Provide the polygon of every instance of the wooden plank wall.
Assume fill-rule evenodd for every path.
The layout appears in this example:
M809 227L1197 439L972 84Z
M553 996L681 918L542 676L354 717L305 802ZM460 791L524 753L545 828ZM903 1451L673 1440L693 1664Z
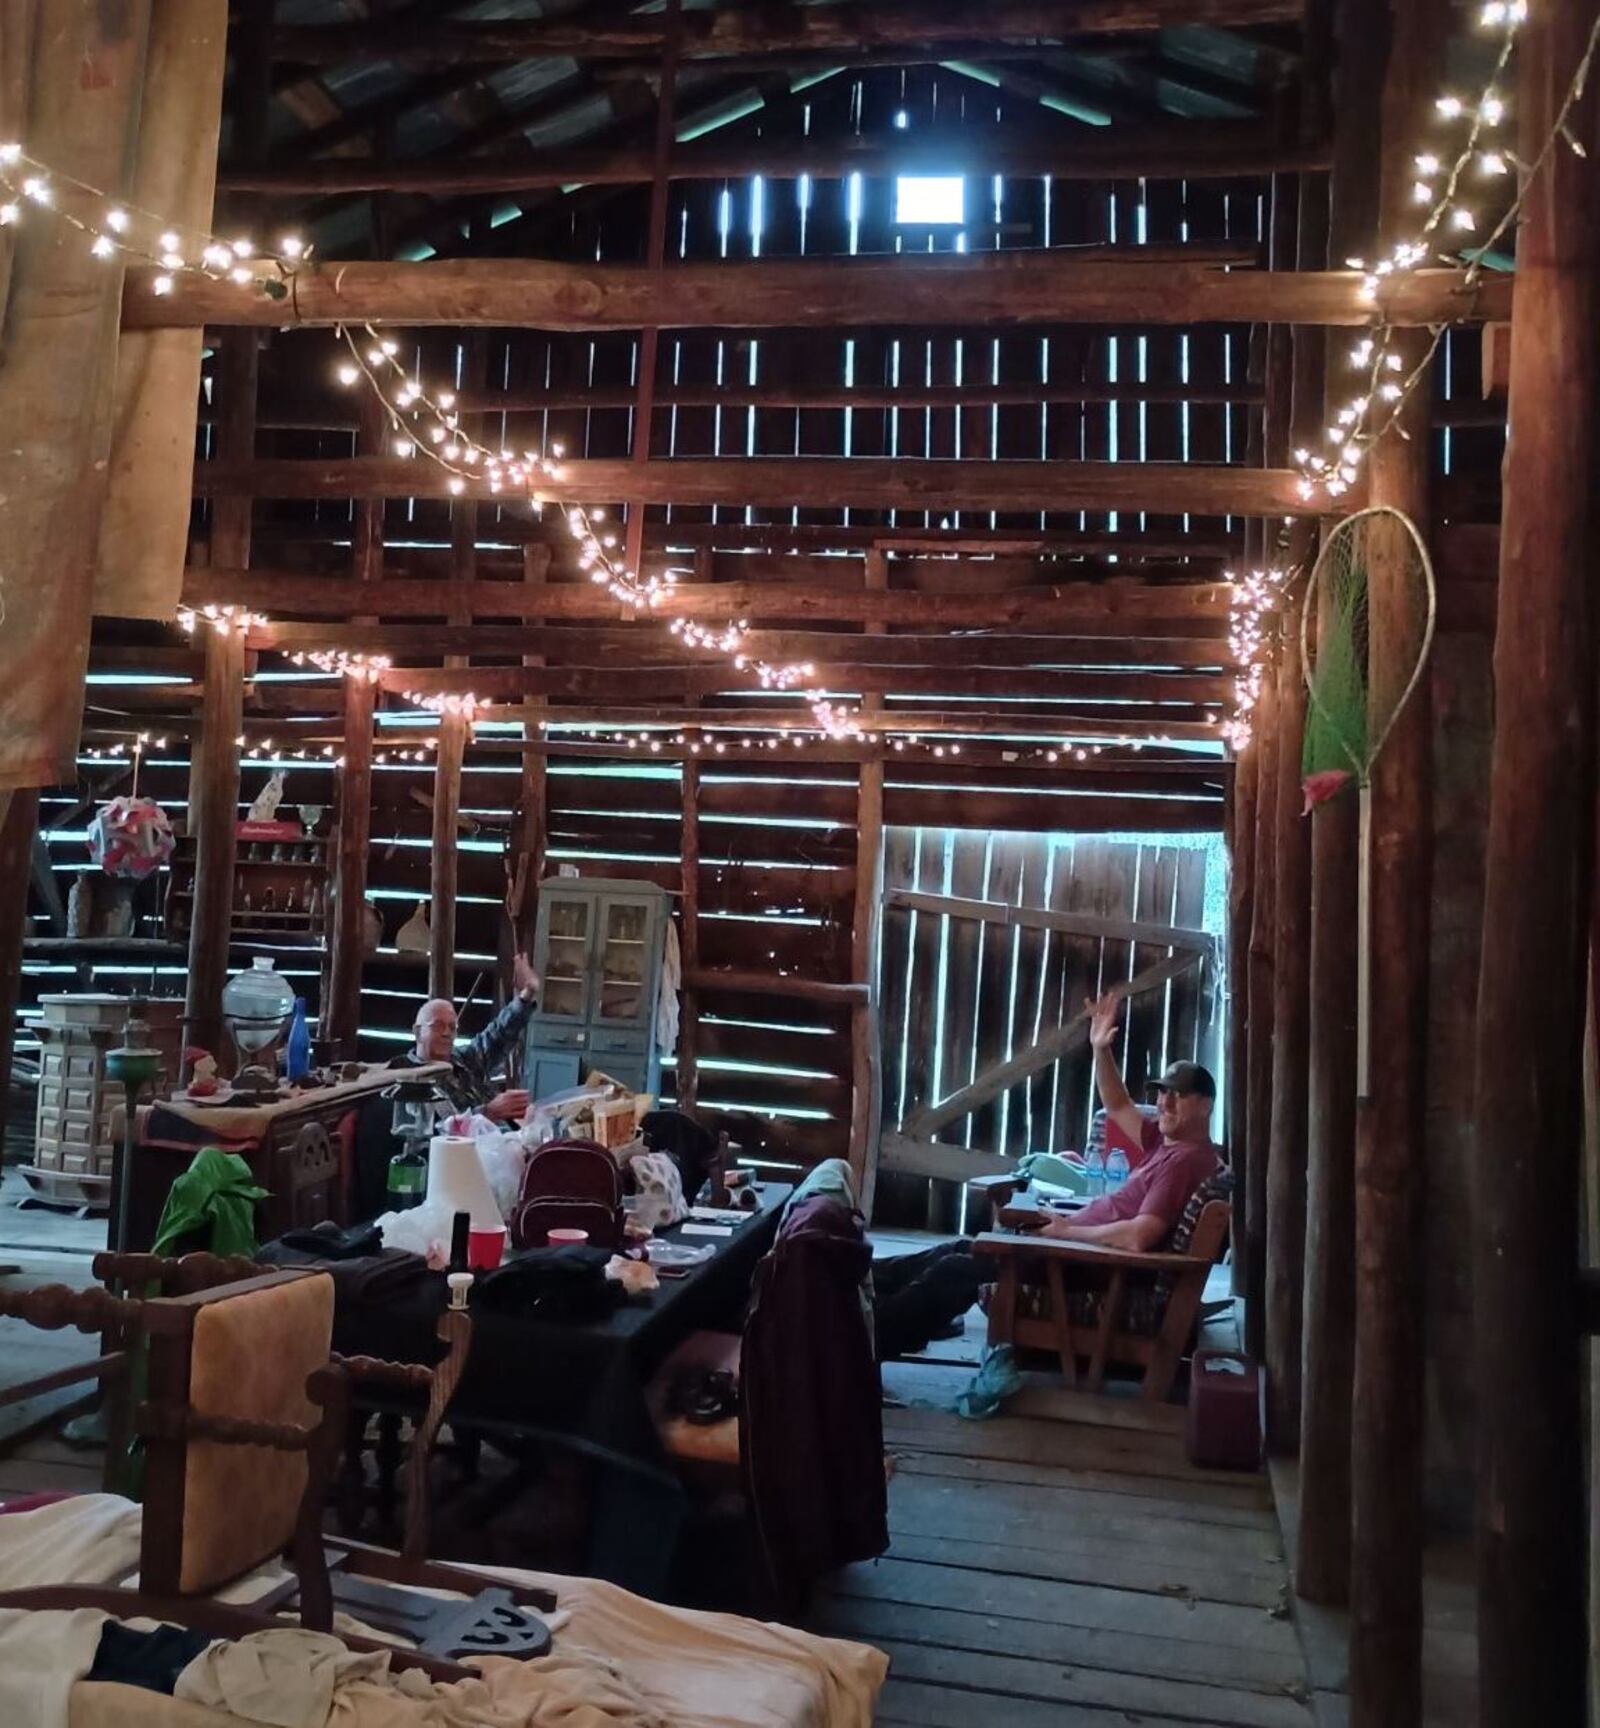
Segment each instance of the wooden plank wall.
M883 970L886 1126L892 1126L1030 1045L1096 995L1166 955L1163 946L996 924L896 905L891 900L885 915ZM909 889L928 894L1201 929L1218 914L1225 864L1220 840L974 831L949 828L895 827L886 844L886 891ZM1083 1147L1095 1102L1090 1055L1086 1045L962 1120L939 1129L939 1142L1010 1155ZM1216 968L1208 964L1137 1000L1125 1015L1119 1055L1132 1086L1180 1057L1217 1065L1221 1006ZM910 1224L924 1208L935 1218L953 1211L953 1184L885 1172L879 1216Z

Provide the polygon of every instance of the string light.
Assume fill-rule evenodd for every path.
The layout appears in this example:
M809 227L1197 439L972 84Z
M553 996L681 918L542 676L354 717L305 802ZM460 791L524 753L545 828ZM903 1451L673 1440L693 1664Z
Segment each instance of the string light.
M185 634L193 635L202 622L224 638L268 623L266 616L239 605L209 603L199 608L180 606L175 619Z
M176 227L152 212L115 203L105 193L70 175L53 172L12 141L0 148L0 227L21 221L25 204L48 209L89 237L91 255L106 261L122 257L160 266L149 285L156 296L171 295L178 272L226 281L272 298L288 299L296 272L310 259L311 248L296 235L284 236L274 249L260 251L248 236L226 241L206 232ZM508 489L523 493L538 515L563 481L563 447L553 443L547 453L490 448L461 429L454 391L432 391L400 363L400 343L371 324L338 330L349 356L337 369L338 380L349 388L366 379L390 414L397 455L421 454L447 470L450 495L463 496L471 479L495 496ZM747 654L745 620L714 628L674 617L669 629L685 646L727 657L738 672L752 672L762 690L802 693L820 741L874 743L878 735L864 730L857 710L843 707L809 684L816 672L811 662L777 663ZM649 577L629 568L602 510L569 503L559 513L578 550L579 565L620 604L641 614L659 613L682 573L674 568ZM178 609L177 622L190 635L203 625L226 637L270 622L243 605L213 604ZM373 683L391 664L387 657L329 649L300 650L293 661ZM424 711L473 718L491 704L472 692L425 695L407 690L403 698ZM91 204L99 213L85 216L57 201L56 184L68 191L72 205ZM1504 104L1480 104L1482 125L1498 123ZM960 744L932 745L937 756L961 754ZM892 742L897 753L920 742L914 734ZM1506 17L1525 15L1523 0L1511 0ZM1060 752L1040 747L1034 757L1054 762ZM273 748L268 741L245 751L252 759ZM804 735L791 731L790 743L803 747ZM764 747L778 749L778 738L767 738Z
M1237 667L1234 679L1233 710L1220 726L1221 735L1237 754L1248 747L1253 737L1253 715L1260 698L1267 656L1267 620L1282 598L1289 572L1273 566L1241 577L1230 572L1225 577L1232 585L1229 638L1230 648Z
M352 679L375 684L383 672L392 666L392 660L388 656L335 649L312 649L291 653L290 660L297 666L309 663L328 673L336 673Z
M1360 292L1363 303L1377 307L1386 284L1428 262L1454 262L1437 237L1475 233L1480 221L1465 186L1470 174L1490 182L1504 177L1516 165L1521 181L1509 204L1467 260L1462 285L1469 290L1481 275L1492 246L1515 223L1537 174L1559 138L1581 156L1584 151L1567 126L1571 108L1583 92L1600 37L1598 15L1550 131L1532 161L1524 164L1485 138L1507 118L1507 100L1502 90L1520 27L1527 19L1527 0L1488 0L1479 13L1480 26L1499 35L1499 47L1487 82L1475 101L1447 91L1436 99L1433 112L1441 126L1466 126L1465 134L1448 150L1428 149L1415 156L1412 203L1426 213L1416 234L1396 241L1388 255L1370 263L1357 257L1346 262L1362 273ZM1351 365L1366 376L1324 432L1325 451L1296 451L1301 500L1337 499L1358 480L1364 455L1395 425L1409 398L1425 377L1447 327L1436 328L1425 350L1410 371L1395 346L1396 328L1378 312L1369 336L1351 351Z
M388 412L404 455L419 454L446 471L449 495L463 497L469 480L476 480L495 497L508 490L525 494L541 516L550 490L561 484L563 448L555 443L547 453L491 448L462 429L453 391L433 389L400 359L398 345L369 324L360 329L339 328L349 356L336 370L339 381L349 387L365 378ZM859 740L863 731L855 714L807 687L815 668L809 663L776 663L743 652L749 626L743 620L712 629L678 617L668 627L685 646L726 656L738 670L752 672L762 690L805 691L817 729L833 740ZM623 606L646 614L657 612L669 598L682 572L670 567L660 575L642 575L617 554L618 536L607 526L604 511L569 502L560 508L560 517L577 549L579 569Z

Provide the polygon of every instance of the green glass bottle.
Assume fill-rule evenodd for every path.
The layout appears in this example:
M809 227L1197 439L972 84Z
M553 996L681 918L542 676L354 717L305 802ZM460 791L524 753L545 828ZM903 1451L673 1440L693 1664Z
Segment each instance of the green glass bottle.
M386 1188L390 1211L401 1211L420 1205L425 1197L427 1181L427 1158L415 1144L410 1144L390 1159Z

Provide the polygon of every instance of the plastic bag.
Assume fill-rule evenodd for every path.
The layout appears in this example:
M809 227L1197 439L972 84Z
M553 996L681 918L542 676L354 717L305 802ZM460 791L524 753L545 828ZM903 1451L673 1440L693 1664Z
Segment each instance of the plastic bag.
M644 1230L654 1231L679 1222L689 1214L676 1162L668 1154L644 1152L629 1159L637 1187L637 1198L631 1210L634 1223Z
M502 1217L509 1217L519 1197L523 1171L530 1155L523 1131L503 1127L480 1113L468 1112L449 1117L439 1132L473 1139L494 1199Z

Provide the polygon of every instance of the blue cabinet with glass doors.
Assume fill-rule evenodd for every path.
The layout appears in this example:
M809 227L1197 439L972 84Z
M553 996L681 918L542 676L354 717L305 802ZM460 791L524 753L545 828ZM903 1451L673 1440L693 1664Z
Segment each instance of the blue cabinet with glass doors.
M671 898L656 886L618 879L553 878L541 883L533 960L541 981L537 1007L527 1034L524 1083L535 1099L577 1085L595 1069L637 1092L659 1093L660 1053L655 1040L656 1010Z

